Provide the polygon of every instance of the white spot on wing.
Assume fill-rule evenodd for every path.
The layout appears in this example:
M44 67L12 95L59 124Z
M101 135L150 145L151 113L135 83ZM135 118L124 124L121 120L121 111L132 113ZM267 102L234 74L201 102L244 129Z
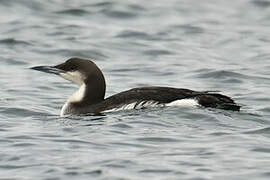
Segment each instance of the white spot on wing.
M151 107L161 107L165 105L161 104L157 103L159 102L153 101L143 101L141 102L134 102L129 104L125 104L116 108L111 109L103 111L104 113L107 112L112 112L124 110L139 109Z

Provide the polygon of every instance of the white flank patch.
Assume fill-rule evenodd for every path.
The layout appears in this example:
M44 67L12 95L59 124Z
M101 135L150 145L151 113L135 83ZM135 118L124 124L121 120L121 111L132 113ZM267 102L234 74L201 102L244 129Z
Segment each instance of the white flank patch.
M188 107L192 107L199 106L198 101L194 99L180 99L182 100L177 100L170 103L166 104L166 106L179 106Z
M191 107L194 107L199 106L198 101L194 99L180 99L182 100L177 100L170 103L164 104L159 104L158 102L154 101L143 101L139 103L135 102L134 103L126 104L122 106L115 108L103 111L104 113L108 112L112 112L124 110L139 109L152 107L156 107L173 106Z

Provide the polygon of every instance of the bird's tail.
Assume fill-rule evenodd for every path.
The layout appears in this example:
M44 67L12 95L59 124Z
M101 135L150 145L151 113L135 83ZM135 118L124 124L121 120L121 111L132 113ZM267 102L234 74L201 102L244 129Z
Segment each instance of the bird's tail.
M217 107L219 109L229 110L236 111L240 111L241 106L237 104L229 103L225 103L221 104L218 104Z

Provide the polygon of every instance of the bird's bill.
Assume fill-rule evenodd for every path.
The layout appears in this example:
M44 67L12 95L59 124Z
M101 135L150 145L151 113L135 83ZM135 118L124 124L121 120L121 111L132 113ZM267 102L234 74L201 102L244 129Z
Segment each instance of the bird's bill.
M55 67L56 66L34 66L36 67L31 67L31 69L32 69L43 72L48 73L56 74L59 75L61 73L65 73L65 71Z

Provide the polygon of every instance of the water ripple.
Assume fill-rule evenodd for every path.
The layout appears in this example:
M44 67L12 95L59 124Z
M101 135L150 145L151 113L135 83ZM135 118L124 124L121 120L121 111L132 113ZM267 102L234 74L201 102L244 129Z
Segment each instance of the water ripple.
M159 143L166 143L173 142L177 142L180 140L178 139L171 138L155 137L147 137L143 138L137 138L136 140L145 142L154 143L158 142Z
M251 2L255 5L261 8L268 8L270 6L270 2L265 0L252 0Z
M100 13L105 15L110 18L117 18L122 20L127 19L135 18L138 15L134 13L129 11L120 10L104 9L100 12Z
M65 10L54 12L58 14L68 15L79 16L88 15L91 13L87 11L82 9L69 9Z
M5 38L7 39L2 39L0 40L0 44L11 45L32 45L32 44L26 41L14 39L15 38Z
M201 72L198 76L201 78L209 78L222 79L230 77L237 78L244 78L248 77L242 74L231 71L225 70L218 70L216 71L212 71L203 73Z
M252 130L247 131L244 133L249 134L261 134L270 135L270 127L265 127L263 128Z
M121 32L117 35L116 36L116 37L123 38L129 38L138 39L150 40L154 39L150 37L152 36L148 34L147 33L133 30L126 30Z

